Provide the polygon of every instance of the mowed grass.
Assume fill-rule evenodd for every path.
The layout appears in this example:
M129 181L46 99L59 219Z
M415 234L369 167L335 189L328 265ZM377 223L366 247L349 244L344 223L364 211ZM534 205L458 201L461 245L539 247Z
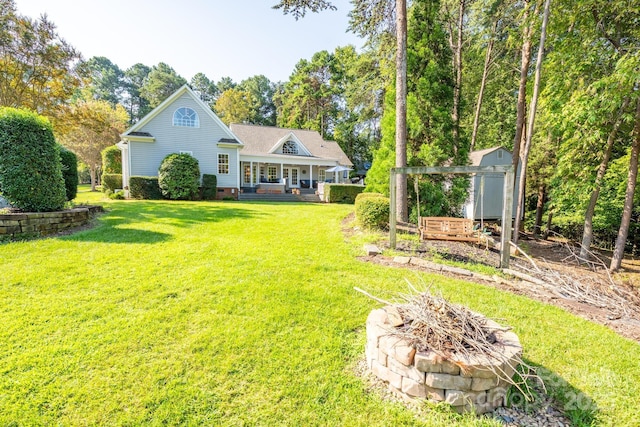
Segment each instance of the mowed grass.
M552 392L560 396L578 425L635 425L640 404L640 346L602 327L575 317L559 309L476 284L363 263L355 259L360 247L344 239L340 223L353 209L352 205L284 204L222 202L102 201L109 211L97 220L97 227L69 236L0 245L0 425L238 425L281 426L335 425L360 426L421 425L497 426L496 421L470 416L458 416L438 407L419 418L400 404L385 401L354 373L354 366L363 355L365 318L377 304L353 290L354 285L376 292L405 291L404 279L429 284L447 297L514 326L524 346L526 360L544 368ZM78 199L95 202L100 196L82 191Z

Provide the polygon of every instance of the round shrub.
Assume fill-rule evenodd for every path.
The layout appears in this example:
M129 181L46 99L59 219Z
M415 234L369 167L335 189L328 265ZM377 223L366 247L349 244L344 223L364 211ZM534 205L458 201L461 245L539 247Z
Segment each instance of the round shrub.
M375 192L364 192L359 194L358 194L355 199L356 204L359 200L366 198L373 198L386 197L384 194Z
M389 218L389 198L382 196L374 196L370 197L363 197L358 199L355 204L355 209L356 217L359 223L363 228L374 229L384 229L388 228Z
M0 108L0 191L2 195L11 205L25 211L42 212L60 210L64 207L66 199L65 183L63 177L59 148L55 141L50 122L45 118L29 111L10 108Z
M65 185L66 195L66 200L70 201L76 198L79 180L77 155L71 151L59 145L62 168L62 172Z
M167 156L161 163L158 176L158 182L161 190L164 197L175 200L189 200L197 196L200 178L200 174L198 160L186 153L180 154L173 153Z

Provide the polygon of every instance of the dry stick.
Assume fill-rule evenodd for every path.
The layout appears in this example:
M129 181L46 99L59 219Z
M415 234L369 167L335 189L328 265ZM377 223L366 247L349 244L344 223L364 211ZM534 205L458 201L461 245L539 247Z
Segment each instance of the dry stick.
M358 287L354 287L354 291L355 290L376 301L382 304L388 305L392 305L391 303L374 296L374 295L371 294Z

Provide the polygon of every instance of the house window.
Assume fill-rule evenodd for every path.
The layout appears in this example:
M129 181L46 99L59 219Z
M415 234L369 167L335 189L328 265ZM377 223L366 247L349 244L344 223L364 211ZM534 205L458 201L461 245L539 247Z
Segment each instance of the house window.
M218 174L229 174L229 155L227 154L218 154Z
M269 182L275 182L277 179L277 170L276 166L269 166L268 169L268 178Z
M282 149L282 153L285 154L297 155L299 154L298 149L298 147L296 143L292 141L287 141L283 144Z
M498 150L497 154L497 158L499 159L503 159L503 152L502 150Z
M247 184L251 184L251 166L247 164L247 165L244 166L244 183Z
M318 181L320 182L324 182L326 178L326 173L324 169L320 169L318 173Z
M195 128L199 127L199 120L198 115L193 109L186 107L181 107L176 110L173 115L173 126L189 127L193 127Z

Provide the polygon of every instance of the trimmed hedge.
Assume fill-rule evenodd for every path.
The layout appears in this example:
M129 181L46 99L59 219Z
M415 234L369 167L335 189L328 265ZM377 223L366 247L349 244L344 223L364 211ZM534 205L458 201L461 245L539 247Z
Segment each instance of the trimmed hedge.
M210 174L203 174L202 179L202 200L215 200L217 196L217 176Z
M165 157L160 166L158 176L158 182L163 196L169 199L176 200L188 200L193 199L198 196L199 190L200 173L198 160L186 153L179 154L174 153Z
M122 155L121 151L117 146L113 145L106 148L101 152L102 162L102 166L103 174L122 174Z
M129 197L137 199L163 199L162 194L158 182L158 177L144 176L131 176L129 179Z
M385 195L381 193L371 192L365 192L358 194L355 199L355 203L356 203L360 200L366 198L373 198L386 197Z
M71 151L61 146L59 146L61 162L62 164L62 172L65 185L66 195L67 202L76 198L79 180L77 155Z
M374 229L384 229L388 228L389 218L389 205L390 201L388 197L383 196L378 193L362 193L365 194L371 194L371 196L359 197L355 204L355 211L356 217L359 223L363 228Z
M102 189L105 193L107 190L114 191L117 189L123 189L123 181L122 174L102 174Z
M66 193L59 148L55 140L50 122L45 118L29 111L5 107L0 109L0 191L2 195L11 205L24 211L42 212L62 210L66 201Z
M348 203L353 204L358 194L362 193L365 187L357 185L341 184L325 184L324 188L325 198L329 203Z

